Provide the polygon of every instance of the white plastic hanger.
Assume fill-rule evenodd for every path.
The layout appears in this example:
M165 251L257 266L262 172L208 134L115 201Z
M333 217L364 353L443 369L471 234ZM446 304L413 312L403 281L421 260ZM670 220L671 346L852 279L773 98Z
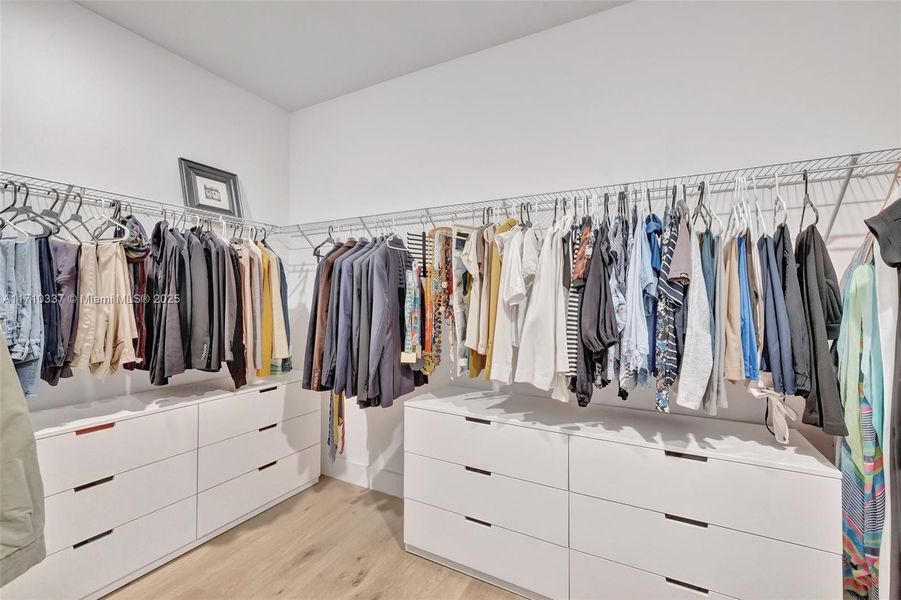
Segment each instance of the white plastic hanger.
M775 187L774 210L773 218L774 230L778 227L779 224L785 224L788 216L787 206L779 191L779 171L774 174ZM781 207L782 213L782 220L777 222L777 218Z
M752 187L753 198L754 198L755 211L759 227L758 237L768 234L764 217L763 212L760 206L759 197L756 184L756 178L752 175L750 179Z

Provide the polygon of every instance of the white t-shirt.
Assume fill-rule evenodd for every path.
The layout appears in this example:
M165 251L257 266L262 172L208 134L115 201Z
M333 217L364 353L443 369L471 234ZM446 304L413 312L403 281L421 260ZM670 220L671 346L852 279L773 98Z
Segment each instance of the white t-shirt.
M514 331L517 326L519 311L526 298L526 292L522 274L522 249L524 236L522 228L517 227L511 230L497 235L495 239L500 253L501 263L497 313L495 322L494 341L490 379L507 384L512 383L514 356Z

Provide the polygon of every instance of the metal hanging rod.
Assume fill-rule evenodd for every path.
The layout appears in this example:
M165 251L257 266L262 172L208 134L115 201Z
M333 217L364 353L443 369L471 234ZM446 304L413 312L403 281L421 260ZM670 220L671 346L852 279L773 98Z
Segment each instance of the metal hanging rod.
M820 207L833 206L836 211L841 207L849 181L879 176L890 176L901 162L901 147L881 150L852 153L812 159L709 172L604 185L481 201L358 216L328 221L312 222L280 227L275 234L303 237L311 247L316 243L309 238L325 235L331 231L362 230L371 235L373 230L412 225L434 226L481 215L487 209L492 209L495 217L507 214L514 216L519 204L530 203L533 213L552 210L564 199L572 205L572 200L590 198L602 199L605 193L610 194L611 203L615 203L618 192L640 190L642 200L648 197L655 201L669 197L673 186L687 186L690 193L696 195L698 184L705 182L707 193L713 195L733 192L738 177L754 181L758 190L774 188L777 180L781 189L801 185L806 171L810 185L841 181L841 190L834 203L817 203Z
M243 218L221 215L217 212L160 202L82 186L8 172L0 171L0 190L6 182L27 186L32 198L36 195L46 199L54 199L57 193L61 199L69 198L69 206L73 208L77 205L74 194L78 194L82 197L84 205L107 208L117 203L135 213L162 216L164 212L168 215L205 219L271 231L279 229L275 225Z

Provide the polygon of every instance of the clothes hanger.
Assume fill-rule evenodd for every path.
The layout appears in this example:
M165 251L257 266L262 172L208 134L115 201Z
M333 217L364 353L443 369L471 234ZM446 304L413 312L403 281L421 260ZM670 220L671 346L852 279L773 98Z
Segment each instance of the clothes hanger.
M63 223L67 225L70 223L74 223L81 226L82 229L88 234L90 241L96 241L92 231L87 226L84 219L80 213L83 203L83 196L79 193L75 192L71 195L78 199L78 206ZM63 207L61 207L61 213L65 208L69 201L69 194L63 201ZM165 210L164 212L164 221L165 219Z
M693 226L696 222L698 217L700 216L705 225L706 229L710 231L711 225L711 221L709 215L709 210L706 204L706 181L702 181L698 186L699 198L691 217Z
M0 234L8 226L17 232L16 238L15 238L17 242L21 242L29 239L30 235L28 232L18 226L14 223L4 218L0 217ZM11 239L9 238L4 238L0 237L0 239Z
M316 258L318 263L323 257L320 251L323 247L330 243L334 244L335 242L333 235L333 226L329 225L327 238L319 244L313 248L313 254ZM243 231L243 223L241 226Z
M111 217L102 214L97 217L107 222L95 230L93 236L96 241L124 242L130 239L134 234L130 228L123 226L120 220L121 210L121 203L117 200L111 200L111 207L113 210L113 216ZM115 227L114 231L121 231L123 232L111 238L101 238L102 234L106 232L111 227Z
M803 170L804 191L804 195L801 218L799 228L799 235L803 230L804 217L807 207L810 206L814 214L813 228L817 226L819 218L819 211L811 199L810 199L808 186L809 181L807 168Z
M757 189L755 176L752 174L750 178L753 197L754 198L755 212L759 228L759 236L768 235L768 234L764 217L763 212L760 206L759 197Z
M65 200L59 211L55 210L57 205L61 200L59 192L54 189L50 189L47 195L54 194L54 200L50 208L42 210L38 215L43 218L53 222L56 226L52 235L56 236L63 228L73 239L78 240L77 235L61 220L61 213L65 205Z
M28 201L30 194L30 190L27 184L13 184L13 192L14 198L11 206L12 214L7 218L11 222L25 223L24 222L34 223L41 227L41 232L33 234L28 234L34 237L46 237L59 231L59 227L52 223L48 223L36 213ZM25 195L21 206L15 206L18 196L18 192L23 189L25 190Z
M779 191L779 173L778 171L774 173L775 187L775 192L774 207L773 220L774 230L780 225L785 225L787 220L788 215L787 206ZM782 221L777 225L777 219L780 207L782 211Z

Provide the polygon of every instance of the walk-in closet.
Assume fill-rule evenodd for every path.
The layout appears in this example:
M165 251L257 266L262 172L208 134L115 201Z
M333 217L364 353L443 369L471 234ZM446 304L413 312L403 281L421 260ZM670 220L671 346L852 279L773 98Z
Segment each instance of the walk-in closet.
M283 1L1 0L0 19L0 600L165 599L451 600L525 598L563 600L901 600L901 3L896 1L424 0Z

